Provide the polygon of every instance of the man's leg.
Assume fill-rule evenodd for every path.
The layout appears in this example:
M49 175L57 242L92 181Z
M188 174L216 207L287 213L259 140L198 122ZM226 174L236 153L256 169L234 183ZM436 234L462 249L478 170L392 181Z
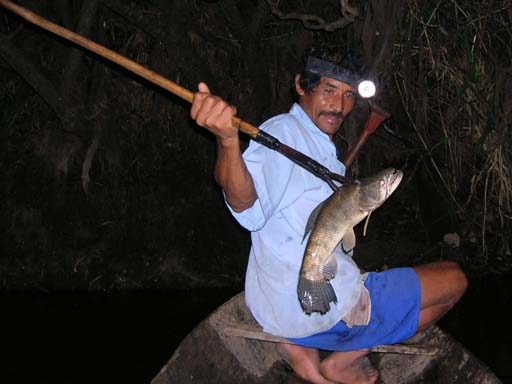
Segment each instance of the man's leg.
M336 383L353 384L372 384L376 382L378 378L378 371L372 367L369 361L366 357L368 351L361 350L363 351L340 352L333 352L321 362L320 371L323 376Z
M374 384L378 377L378 371L366 363L365 357L369 351L337 352L333 352L320 363L319 354L318 350L312 348L308 348L293 344L281 344L282 350L286 353L288 360L294 371L300 378L314 384L331 384L335 383L354 384Z
M300 377L313 383L324 383L339 382L347 384L370 384L375 383L378 377L378 371L364 363L364 358L368 352L364 351L342 352L333 352L320 363L317 350L289 344L285 349L290 359L292 367ZM414 268L419 278L422 292L421 296L420 315L418 326L418 332L433 324L458 302L467 288L467 278L457 264L453 262L435 262Z
M319 384L334 384L322 376L320 372L320 366L319 351L316 349L299 346L300 345L282 343L280 346L282 350L286 355L289 363L296 374L302 379L310 383Z
M442 261L418 266L414 268L419 277L422 291L419 323L418 326L418 332L425 329L436 322L458 302L464 293L468 284L466 277L456 262Z
M418 328L418 332L435 323L459 301L467 287L467 278L456 262L437 262L419 266L414 268L419 278L422 292ZM364 356L368 353L364 351L355 351L353 352L339 352L333 353L321 363L320 370L323 376L333 381L350 384L355 383L374 383L377 379L379 372L363 363Z

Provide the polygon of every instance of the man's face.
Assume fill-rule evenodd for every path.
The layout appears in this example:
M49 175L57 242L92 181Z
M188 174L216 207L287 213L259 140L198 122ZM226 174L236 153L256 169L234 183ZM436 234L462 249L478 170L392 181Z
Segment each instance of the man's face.
M356 95L356 89L347 84L331 78L325 77L321 77L320 83L313 89L307 93L302 89L298 83L301 75L297 75L295 84L297 91L300 96L300 105L320 130L328 135L332 139L333 135L337 132L347 115L351 112L354 107Z

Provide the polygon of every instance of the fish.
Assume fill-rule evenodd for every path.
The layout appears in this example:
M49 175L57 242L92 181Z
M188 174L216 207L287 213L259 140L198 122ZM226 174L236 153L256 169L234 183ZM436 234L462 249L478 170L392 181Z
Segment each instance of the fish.
M356 241L354 227L384 203L397 188L403 178L403 171L388 168L379 172L372 176L358 180L353 184L344 184L339 188L328 198L314 209L310 215L307 223L303 240L311 233L306 246L298 279L297 292L300 304L305 314L310 315L315 312L325 315L330 309L330 302L337 303L337 297L330 282L335 277L337 270L336 258L333 252L340 242L347 253L355 247Z

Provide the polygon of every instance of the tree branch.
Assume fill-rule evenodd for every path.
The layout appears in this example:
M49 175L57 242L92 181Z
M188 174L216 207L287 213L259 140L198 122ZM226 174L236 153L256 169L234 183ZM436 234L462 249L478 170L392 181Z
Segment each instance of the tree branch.
M249 24L240 10L238 3L234 0L224 0L220 5L233 36L240 41L241 48L244 55L243 59L247 66L251 78L259 80L250 84L253 88L253 94L262 97L269 94L270 88L268 68L266 63L263 59L261 47L259 44L259 36L253 35L253 31L260 32L260 26L265 20L259 15L259 21L253 21L252 29L246 26ZM258 120L260 113L268 106L262 105L260 110L253 109L248 114L249 120Z
M9 38L3 35L0 35L0 56L36 91L57 115L59 119L63 122L65 117L62 101L54 86L24 54L23 52L13 45Z
M259 39L262 30L264 25L267 18L270 13L268 8L264 2L258 2L252 16L252 20L250 24L250 30L251 34L255 39Z
M340 9L341 17L335 21L331 22L327 22L322 18L316 15L306 14L302 14L294 12L290 13L284 13L277 7L278 1L274 2L271 0L266 0L271 9L272 13L283 20L294 20L301 21L305 28L313 30L322 30L330 32L344 27L354 22L355 18L359 15L359 11L356 8L349 5L347 0L340 0Z
M195 85L198 78L208 83L211 88L216 88L216 79L207 65L194 54L194 48L189 44L188 49L183 49L178 51L178 46L185 41L190 43L189 38L186 34L187 28L187 20L181 17L181 8L189 6L184 2L174 2L165 10L163 18L167 23L168 28L165 32L161 32L160 26L147 18L136 8L123 1L117 0L101 0L102 3L113 12L117 14L134 26L147 34L156 40L161 42L162 46L167 52L171 52L171 55L175 61L171 63L169 72L180 72L191 82ZM165 76L169 73L163 73Z
M82 165L82 173L81 177L83 190L87 195L90 181L90 171L92 164L93 159L99 145L99 136L95 136L86 152L86 156Z
M83 75L79 78L79 72L84 54L81 49L73 47L70 51L66 64L63 69L61 88L61 93L67 105L68 118L73 119L74 112L83 104L78 101L83 97L83 92L78 91L82 87L77 87L77 83L83 82ZM92 0L84 3L84 4L80 12L80 18L78 22L76 33L87 37L97 13L98 4L98 0Z

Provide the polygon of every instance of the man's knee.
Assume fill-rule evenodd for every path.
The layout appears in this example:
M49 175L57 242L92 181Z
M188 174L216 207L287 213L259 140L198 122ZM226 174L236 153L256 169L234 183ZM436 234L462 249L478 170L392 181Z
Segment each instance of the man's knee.
M466 275L457 263L455 263L456 265L456 272L457 276L456 277L458 281L458 284L461 288L463 294L466 290L468 286L468 279Z
M422 289L422 307L440 304L452 305L459 301L466 290L468 285L468 280L466 275L460 267L458 263L451 261L441 261L414 267L420 280Z
M448 278L451 283L453 290L454 301L457 302L462 296L465 292L468 286L468 280L466 275L463 271L458 263L451 261L445 261L443 266L445 269L447 275L446 278Z

